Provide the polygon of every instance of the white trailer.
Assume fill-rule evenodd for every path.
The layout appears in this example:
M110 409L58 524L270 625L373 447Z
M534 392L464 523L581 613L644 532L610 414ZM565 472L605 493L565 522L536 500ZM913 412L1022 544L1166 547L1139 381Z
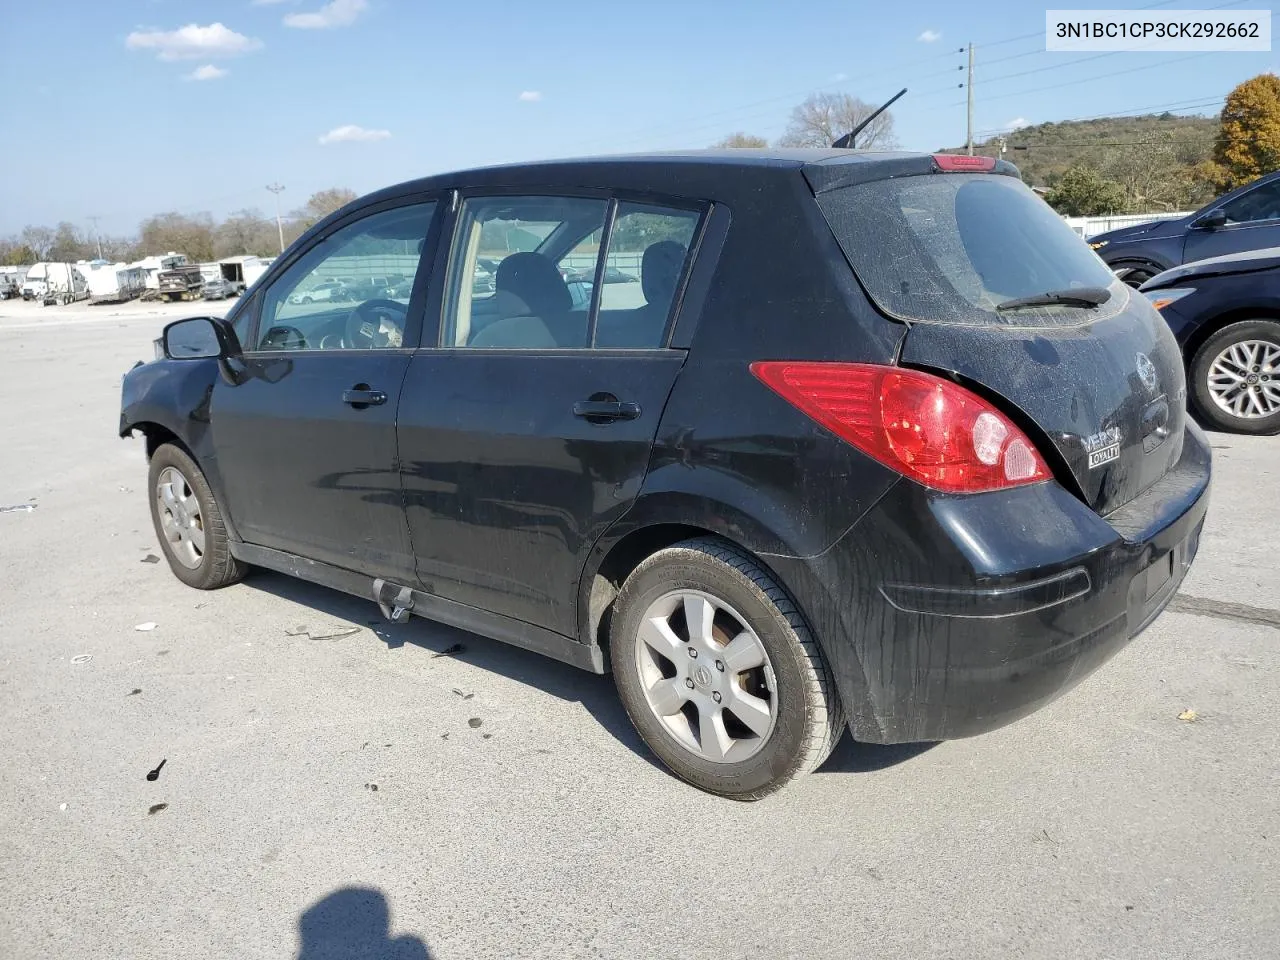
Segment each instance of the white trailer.
M140 295L145 287L145 275L141 268L127 266L123 263L111 264L95 264L89 268L87 274L90 303L124 302L135 298Z
M38 299L43 305L66 304L87 298L89 294L87 282L84 275L74 264L59 262L43 262L35 264L29 271L22 287L23 299Z

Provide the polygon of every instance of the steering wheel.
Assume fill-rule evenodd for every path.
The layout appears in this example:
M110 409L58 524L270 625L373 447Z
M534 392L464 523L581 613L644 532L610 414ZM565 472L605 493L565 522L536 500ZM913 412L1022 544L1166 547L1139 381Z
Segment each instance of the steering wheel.
M399 347L403 342L404 326L407 310L404 304L388 299L371 299L361 304L351 311L346 320L344 332L344 341L349 348Z

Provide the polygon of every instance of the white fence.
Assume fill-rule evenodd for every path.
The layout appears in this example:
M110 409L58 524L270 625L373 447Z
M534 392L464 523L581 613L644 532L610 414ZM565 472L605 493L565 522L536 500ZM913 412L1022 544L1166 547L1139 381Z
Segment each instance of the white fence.
M1176 219L1188 216L1192 211L1172 212L1090 217L1063 217L1068 225L1079 235L1086 238L1118 228L1165 220Z

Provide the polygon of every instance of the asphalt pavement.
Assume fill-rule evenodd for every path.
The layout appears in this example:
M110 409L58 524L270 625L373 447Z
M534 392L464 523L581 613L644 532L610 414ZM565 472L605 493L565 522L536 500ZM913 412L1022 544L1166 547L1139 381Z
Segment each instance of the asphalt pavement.
M1280 509L1280 439L1213 435L1216 482L1199 558L1172 609L1100 671L1046 710L991 735L929 747L871 748L845 741L825 768L764 803L738 804L689 789L655 764L630 727L609 680L423 620L390 627L373 604L265 572L220 593L194 592L170 575L150 527L143 442L116 438L120 379L170 318L204 311L196 305L46 308L0 302L0 820L0 955L9 958L437 958L888 958L925 957L1255 958L1280 956Z

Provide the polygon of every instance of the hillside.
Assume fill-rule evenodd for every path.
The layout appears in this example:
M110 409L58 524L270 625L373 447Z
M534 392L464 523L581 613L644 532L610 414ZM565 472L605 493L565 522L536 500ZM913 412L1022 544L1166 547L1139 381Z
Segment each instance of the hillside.
M1038 187L1053 187L1065 171L1077 165L1090 166L1104 178L1117 182L1124 190L1130 206L1136 210L1193 208L1211 197L1212 191L1199 181L1194 168L1209 157L1218 128L1217 117L1164 114L1045 123L1021 128L1005 135L1008 149L1003 157L1019 166L1026 183ZM976 147L975 152L993 156L999 154L999 138L992 137ZM958 153L964 148L949 148Z

